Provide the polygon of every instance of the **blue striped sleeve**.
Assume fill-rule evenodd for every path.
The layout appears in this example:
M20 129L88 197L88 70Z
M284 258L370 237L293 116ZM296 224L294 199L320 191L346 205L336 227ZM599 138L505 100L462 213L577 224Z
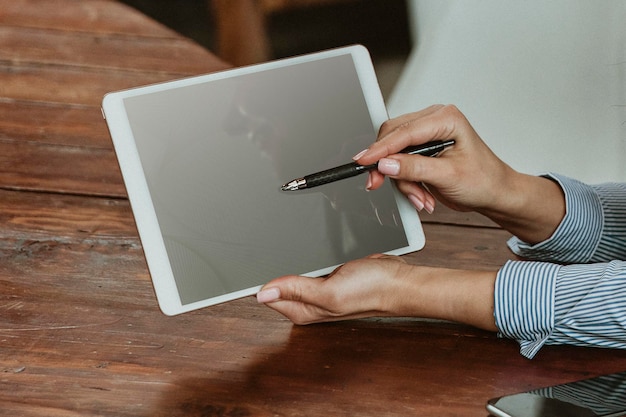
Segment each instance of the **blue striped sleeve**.
M555 264L538 262L514 261L509 261L499 270L496 281L494 299L494 317L500 336L517 340L520 344L520 353L531 359L550 338L554 327L554 297L556 286L556 279L560 266Z
M534 245L527 244L516 237L511 238L508 243L511 250L516 254L527 259L567 263L581 263L588 262L592 257L601 238L603 221L602 205L599 198L592 188L578 181L550 174L549 178L557 182L564 192L566 205L566 213L564 219L550 238Z
M521 355L531 358L545 345L564 344L626 349L626 262L620 261L594 264L561 266L549 263L520 261L509 261L500 270L496 279L494 317L501 337L516 339L520 344Z
M555 290L555 323L553 332L546 344L572 344L580 346L591 346L626 349L626 262L622 261L611 261L613 262L584 265L571 265L561 268L557 278Z
M626 260L626 184L620 183L608 183L592 186L600 199L603 210L603 229L600 241L590 261L595 262L603 262L617 259L622 260Z
M515 238L510 239L509 245L516 254L533 261L510 261L500 270L496 281L494 313L500 336L519 340L521 354L531 358L546 344L566 344L626 349L626 258L626 184L610 183L591 186L562 176L550 175L563 189L566 203L566 215L553 235L545 241L531 246Z
M551 174L546 176L557 182L564 191L566 204L566 215L552 236L546 240L534 245L530 245L514 237L509 240L508 245L515 254L527 259L564 263L568 264L575 263L605 262L617 259L626 260L626 183L609 183L591 186L563 176Z

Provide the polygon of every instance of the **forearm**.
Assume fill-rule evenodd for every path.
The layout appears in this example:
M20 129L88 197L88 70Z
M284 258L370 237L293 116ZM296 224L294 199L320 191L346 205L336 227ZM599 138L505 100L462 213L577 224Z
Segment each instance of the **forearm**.
M433 268L406 265L411 268L407 274L400 275L394 278L393 291L389 291L387 297L382 301L387 305L387 309L391 315L430 318L446 320L467 324L490 331L496 331L494 316L494 291L496 271L476 271Z
M257 295L257 299L283 314L297 324L303 324L378 316L432 318L459 322L496 332L494 313L494 291L496 271L471 271L426 267L408 264L400 258L380 254L346 263L326 278L310 278L298 276L284 276L269 282Z

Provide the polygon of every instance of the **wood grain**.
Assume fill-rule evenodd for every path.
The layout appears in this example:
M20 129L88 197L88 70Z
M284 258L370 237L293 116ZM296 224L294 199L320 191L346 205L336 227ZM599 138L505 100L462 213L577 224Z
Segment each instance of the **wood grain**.
M159 311L133 218L100 107L102 96L108 91L225 69L227 65L195 44L128 7L111 0L0 0L0 416L151 416L404 416L408 415L485 416L484 403L490 397L625 369L625 351L546 346L532 362L520 356L515 342L499 339L493 334L450 323L413 319L372 319L298 327L250 297L171 318ZM438 207L433 215L422 215L428 245L422 251L406 256L410 263L438 266L495 269L513 257L504 244L509 235L484 218Z
M30 28L41 28L72 32L79 34L88 33L120 34L138 37L179 38L179 35L160 24L135 11L131 8L123 4L108 0L58 0L52 1L30 0L14 0L4 3L0 13L0 25L9 27Z

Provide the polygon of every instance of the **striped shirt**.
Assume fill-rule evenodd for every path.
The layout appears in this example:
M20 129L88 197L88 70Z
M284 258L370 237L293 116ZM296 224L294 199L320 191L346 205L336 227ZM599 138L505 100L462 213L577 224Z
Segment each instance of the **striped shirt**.
M626 404L626 372L622 372L614 374L605 375L585 380L530 391L530 393L541 397L555 399L560 401L578 406L583 408L577 415L590 415L583 412L590 410L598 416L604 416L612 413L623 412Z
M612 183L591 186L565 177L551 174L547 176L561 185L566 199L566 215L552 236L546 240L534 245L527 244L514 237L508 243L512 251L530 261L509 261L500 270L496 279L494 315L500 336L515 339L520 343L521 354L531 359L544 345L566 344L626 349L626 184Z

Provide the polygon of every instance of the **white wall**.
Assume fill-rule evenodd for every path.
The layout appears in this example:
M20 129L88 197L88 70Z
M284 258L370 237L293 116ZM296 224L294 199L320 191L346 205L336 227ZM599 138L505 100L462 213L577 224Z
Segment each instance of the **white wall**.
M416 46L399 81L390 98L388 108L392 117L438 103L455 103L468 117L479 133L495 152L516 169L533 174L549 171L562 173L591 183L612 180L626 181L626 0L560 0L538 1L470 0L411 0L410 11L412 19Z

